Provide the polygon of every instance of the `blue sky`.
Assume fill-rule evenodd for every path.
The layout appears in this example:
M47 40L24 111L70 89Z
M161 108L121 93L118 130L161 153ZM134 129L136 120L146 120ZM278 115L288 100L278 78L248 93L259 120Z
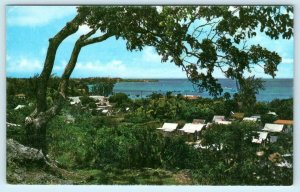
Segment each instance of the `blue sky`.
M48 45L48 39L52 37L69 21L76 15L76 8L73 6L6 6L6 72L8 77L29 77L41 72ZM185 78L186 76L184 72L172 63L161 63L161 58L152 47L147 47L140 51L135 51L131 52L126 50L125 41L111 37L111 38L101 43L90 45L83 48L78 59L78 63L71 77L111 77L134 78ZM273 51L277 51L282 58L282 62L278 67L277 78L293 78L293 57L294 50L293 39L289 40L271 40L264 35L260 34L251 41L256 44L258 43ZM59 47L56 58L53 73L60 75L69 59L74 43L79 36L89 31L88 26L81 26L77 33L67 38ZM253 70L252 76L271 78L264 74L262 69L258 67ZM220 71L216 71L214 75L220 78L224 77Z

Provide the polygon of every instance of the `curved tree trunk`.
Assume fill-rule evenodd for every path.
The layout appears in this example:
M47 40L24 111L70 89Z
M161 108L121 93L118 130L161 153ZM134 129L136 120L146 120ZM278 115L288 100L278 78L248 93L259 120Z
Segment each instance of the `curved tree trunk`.
M52 71L56 54L57 50L59 46L62 42L65 39L69 36L75 33L84 20L85 15L78 14L72 21L68 22L64 28L57 33L54 37L49 39L49 44L46 57L44 64L44 67L38 79L39 81L37 95L37 113L46 111L47 107L46 98L47 84Z
M46 98L47 86L50 75L51 75L57 50L62 41L77 31L79 27L83 22L85 18L85 14L77 14L77 16L71 21L67 23L65 27L60 30L54 37L49 39L49 44L43 70L38 78L38 83L37 94L36 98L37 104L36 108L30 116L26 117L25 121L26 137L26 144L33 147L40 149L44 152L46 152L46 128L48 120L57 109L57 107L53 107L47 111L47 105Z
M45 64L44 69L39 79L46 78L39 81L39 85L37 101L37 108L30 116L25 119L26 130L27 144L33 147L40 149L45 155L47 152L47 142L46 137L47 123L54 117L59 113L66 100L67 91L69 79L76 65L78 57L82 47L90 44L100 42L105 40L112 35L106 34L95 38L87 39L97 32L95 28L94 30L85 35L82 35L76 42L74 47L69 61L62 75L61 80L59 84L58 90L58 94L55 99L53 105L49 109L45 108L46 97L47 83L53 67L53 63L47 66L48 63L46 61ZM80 23L76 21L74 25L77 25L77 30ZM72 27L69 32L75 29ZM42 104L44 106L38 106ZM49 47L48 53L50 49ZM46 54L48 55L52 53Z

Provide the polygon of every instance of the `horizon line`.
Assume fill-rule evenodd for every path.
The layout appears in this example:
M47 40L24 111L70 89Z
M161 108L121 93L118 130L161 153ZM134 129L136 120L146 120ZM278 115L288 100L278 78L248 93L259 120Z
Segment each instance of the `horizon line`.
M188 78L180 77L157 77L153 78L149 77L72 77L69 79L80 79L97 78L101 78L118 79L143 79L147 80L156 79L187 79L188 81ZM294 77L280 77L276 78L266 77L257 77L255 78L268 79L294 79ZM27 79L32 78L35 76L25 77L12 77L6 76L6 78L10 78L23 79ZM216 77L216 79L229 79L234 80L234 79L223 77ZM57 78L62 78L59 76L54 76Z

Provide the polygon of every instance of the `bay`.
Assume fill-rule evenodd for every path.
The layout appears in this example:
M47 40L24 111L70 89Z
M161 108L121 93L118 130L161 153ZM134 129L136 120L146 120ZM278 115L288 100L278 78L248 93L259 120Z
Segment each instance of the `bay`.
M169 91L173 93L174 95L178 94L187 95L198 95L202 97L206 97L211 98L208 92L199 92L196 86L186 79L156 79L156 81L132 82L118 82L115 86L113 92L117 93L121 92L127 94L131 98L145 98L149 95L153 93L159 93L164 94ZM285 99L293 97L293 79L263 79L265 89L260 91L257 95L257 101L270 101L274 99ZM223 89L223 93L227 92L232 95L237 92L235 81L230 79L219 79Z

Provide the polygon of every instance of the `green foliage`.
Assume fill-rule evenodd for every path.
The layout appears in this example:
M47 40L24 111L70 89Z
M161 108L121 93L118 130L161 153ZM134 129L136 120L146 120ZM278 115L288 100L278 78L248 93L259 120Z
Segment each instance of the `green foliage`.
M259 125L251 122L242 122L240 123L236 122L230 125L214 125L205 131L202 136L203 142L202 144L209 147L203 154L202 165L199 165L199 168L193 171L193 177L198 179L198 183L213 184L254 185L271 185L275 184L286 185L290 185L292 181L292 173L291 169L275 167L275 164L268 159L270 154L277 152L283 153L288 151L281 151L276 147L287 149L291 149L291 144L277 143L269 144L265 147L252 143L252 138L257 130L259 129ZM262 157L256 156L256 152L262 150L264 153Z
M223 96L225 100L229 100L231 97L230 93L226 92L223 94Z
M91 103L94 103L95 105L95 100L86 95L81 97L80 98L81 104L83 105L87 105L91 104L92 105Z
M115 83L115 81L110 79L107 79L109 80L103 82L92 85L92 87L90 93L93 95L99 95L106 96L106 97L112 94Z
M237 103L232 100L227 100L225 101L221 99L217 100L209 99L202 98L197 100L187 100L182 97L173 97L158 97L154 99L144 100L135 100L133 104L134 107L132 112L126 115L126 119L129 121L140 122L145 122L150 120L157 119L163 121L177 121L182 120L190 122L194 119L204 119L210 122L214 115L218 114L228 116L230 113L230 111L237 111Z
M87 120L79 125L65 125L63 118L57 118L51 123L50 130L50 155L55 157L64 167L102 167L108 164L114 166L121 168L133 168L152 167L152 168L164 166L165 167L183 167L184 163L179 158L187 158L188 149L182 138L169 138L165 139L160 133L154 130L154 127L159 126L156 124L150 124L122 126L108 127L106 123L93 127L90 124L85 127L83 125L88 123ZM58 131L63 124L65 129Z
M117 116L94 116L84 111L80 111L80 107L68 106L63 110L61 115L53 119L49 124L47 139L49 146L49 156L58 161L62 167L69 169L96 169L105 171L107 176L103 175L94 176L93 182L104 184L113 183L114 179L107 174L112 174L113 170L141 170L147 168L173 170L188 170L193 184L223 184L268 185L272 184L281 185L292 184L292 169L278 167L267 158L275 152L282 154L293 153L292 134L280 134L277 142L263 146L251 142L253 136L257 136L260 125L255 123L247 122L235 122L230 125L215 125L203 131L200 136L202 145L208 148L197 148L186 144L187 138L176 132L166 136L155 129L162 124L160 118L166 119L171 118L173 114L165 113L159 106L175 105L175 115L175 120L182 126L192 118L201 117L210 120L216 112L226 112L226 103L233 100L225 101L221 99L216 100L208 99L201 99L192 101L181 98L172 97L143 100L135 100L132 106L132 111L128 112L124 120ZM8 136L21 141L22 129L9 129ZM75 119L75 123L67 123L65 115L71 113ZM264 155L260 157L256 155L256 151L263 151ZM19 111L19 115L27 113L25 109ZM157 118L152 115L157 112L162 112ZM140 182L136 180L129 180L131 184ZM138 118L143 119L142 123L135 122ZM265 103L264 107L269 107L269 104ZM159 121L149 121L154 119Z
M278 119L277 116L270 114L263 114L261 117L261 121L263 125L266 123L272 123L276 120Z
M259 90L263 89L263 82L260 78L256 79L254 77L250 77L240 82L240 90L238 96L238 101L242 102L243 103L242 107L244 112L249 113L253 113L254 108L256 101L256 94L260 93L259 92Z
M268 112L269 108L269 107L268 103L262 102L256 102L254 105L253 113L256 114L266 114Z
M281 99L283 100L276 99L270 102L270 110L275 111L278 116L279 119L287 119L292 120L293 118L293 99L291 98L289 99Z
M21 143L24 143L25 139L25 134L24 121L25 117L26 117L31 113L35 106L31 105L33 106L26 106L23 108L17 110L11 109L7 109L7 117L6 121L9 123L11 123L21 125L19 126L7 126L7 138L11 138L16 140Z
M150 99L158 99L163 97L163 95L159 93L153 93L148 96Z
M115 94L109 97L109 102L114 103L115 103L116 107L127 107L127 106L129 107L131 103L131 101L126 94L122 93L115 93Z
M280 36L285 39L290 39L293 35L293 10L292 6L235 6L233 9L228 6L163 6L159 12L155 7L145 6L80 6L78 9L78 14L87 13L86 22L92 29L98 29L104 33L115 36L117 39L120 37L127 40L127 49L131 50L136 49L140 50L146 46L154 46L164 62L170 61L181 67L186 72L189 79L198 86L199 90L207 90L211 95L216 96L220 95L223 91L219 82L213 75L214 69L221 69L227 78L235 79L241 84L245 79L244 72L251 72L251 68L256 65L262 65L265 73L274 77L278 65L281 61L281 57L275 52L270 51L260 45L250 44L250 48L246 48L245 44L250 39L256 36L257 31L263 32L272 39L278 39ZM211 31L208 33L203 33L203 31ZM235 16L238 11L239 17Z
M163 62L173 62L187 73L189 80L198 86L200 91L207 90L209 94L216 97L220 95L223 91L219 82L213 75L216 69L221 70L227 78L236 79L240 87L239 95L231 101L229 95L225 95L225 100L209 100L187 101L180 97L173 97L170 92L164 97L154 95L151 100L140 100L133 102L124 94L116 94L110 97L110 102L116 103L116 107L132 106L132 112L127 115L127 122L122 123L104 118L93 117L88 113L80 114L81 111L76 113L76 123L67 124L64 116L59 116L49 123L49 153L64 166L70 168L81 168L86 167L101 168L109 166L120 168L128 168L161 167L171 169L177 168L193 170L194 177L201 183L210 184L291 184L291 177L292 171L278 168L268 159L269 155L275 152L291 152L292 143L289 136L281 138L277 145L267 145L264 149L250 141L258 129L258 124L236 122L230 125L214 125L202 134L202 144L207 146L207 149L195 149L187 145L184 139L176 134L169 137L165 137L155 130L156 125L139 124L131 125L135 122L147 122L151 120L189 122L194 118L203 118L210 121L214 114L228 115L230 110L237 109L237 101L243 102L243 110L250 113L267 110L265 106L255 106L256 100L255 96L263 86L260 80L253 77L248 78L243 75L257 65L261 65L264 69L265 74L275 77L278 65L281 61L281 57L275 52L270 51L260 45L250 44L250 48L244 45L252 38L256 36L258 30L273 39L283 38L290 39L293 35L293 6L234 6L232 10L229 6L164 6L161 11L152 6L78 6L78 13L85 15L83 23L88 25L94 32L98 30L108 37L112 36L125 39L128 50L141 49L146 46L154 46L157 52L161 56ZM16 94L23 93L31 99L35 97L37 84L36 78L28 80L8 79L8 99ZM285 101L275 101L268 106L279 114L280 118L292 119L292 100ZM59 78L52 76L48 84L47 92L49 105L57 94ZM112 84L105 85L96 83L93 93L107 95L112 91ZM19 122L25 117L25 113L8 112L8 120ZM81 97L82 104L94 108L96 103L87 97ZM76 94L82 92L75 89L75 83L71 83L70 90L71 94ZM264 150L265 154L262 158L255 155L256 150ZM262 116L262 123L273 121L269 116ZM8 132L9 136L22 134L19 130L14 132ZM19 102L13 99L9 107L14 106ZM87 84L80 84L80 88L87 90ZM107 183L106 177L100 182Z

